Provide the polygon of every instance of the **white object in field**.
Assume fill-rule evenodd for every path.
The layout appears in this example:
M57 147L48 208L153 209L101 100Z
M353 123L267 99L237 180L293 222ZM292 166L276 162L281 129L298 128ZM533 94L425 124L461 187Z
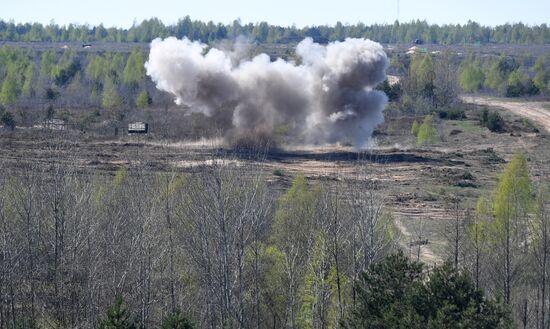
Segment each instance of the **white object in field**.
M148 124L143 122L134 122L128 124L128 134L133 134L137 133L138 134L147 134L148 130Z

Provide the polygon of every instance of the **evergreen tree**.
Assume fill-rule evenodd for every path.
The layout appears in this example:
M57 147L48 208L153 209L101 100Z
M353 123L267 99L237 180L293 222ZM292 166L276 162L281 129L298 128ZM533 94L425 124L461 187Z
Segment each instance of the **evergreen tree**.
M348 328L367 329L371 328L384 329L397 328L410 329L469 328L511 328L511 323L509 314L500 302L484 298L482 291L476 289L468 274L459 272L449 263L435 269L429 274L425 274L422 264L410 261L400 252L394 255L390 255L380 262L372 265L363 273L361 281L357 283L358 289L358 303L345 324Z
M180 310L177 310L176 312L169 316L165 318L160 327L160 329L193 329L195 328L191 321L182 315Z
M121 296L117 296L114 303L107 311L107 315L105 319L101 321L97 328L100 329L136 329L137 327L133 320L130 319L130 314Z

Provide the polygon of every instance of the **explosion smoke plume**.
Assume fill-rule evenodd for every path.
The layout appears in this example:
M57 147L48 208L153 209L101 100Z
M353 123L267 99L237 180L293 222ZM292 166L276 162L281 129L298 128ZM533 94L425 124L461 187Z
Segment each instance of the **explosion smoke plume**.
M236 61L233 53L213 48L207 50L207 45L185 39L179 40L172 37L164 40L157 39L152 42L148 61L145 65L147 73L159 89L173 94L177 104L187 105L190 111L199 112L223 122L226 138L238 138L244 136L263 136L272 134L276 128L283 127L297 140L308 143L351 142L358 148L365 147L376 126L383 122L382 112L387 101L385 93L372 89L386 78L387 57L381 45L366 39L349 39L324 45L316 43L309 37L297 44L296 53L302 63L278 59L272 62L267 54L260 54L251 59Z

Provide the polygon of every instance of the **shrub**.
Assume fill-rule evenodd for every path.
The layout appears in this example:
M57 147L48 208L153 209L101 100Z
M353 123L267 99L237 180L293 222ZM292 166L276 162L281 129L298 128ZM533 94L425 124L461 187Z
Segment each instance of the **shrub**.
M480 117L480 124L485 127L488 120L489 111L487 109L483 109L483 110Z
M16 122L11 112L6 111L1 115L0 120L0 122L6 127L11 129L13 131L16 127Z
M490 112L488 115L487 119L486 126L490 131L494 132L498 132L502 131L504 126L504 122L501 116L498 112Z
M438 111L438 114L441 119L452 120L461 120L466 118L466 115L464 109L460 108L451 108L449 109L442 109Z

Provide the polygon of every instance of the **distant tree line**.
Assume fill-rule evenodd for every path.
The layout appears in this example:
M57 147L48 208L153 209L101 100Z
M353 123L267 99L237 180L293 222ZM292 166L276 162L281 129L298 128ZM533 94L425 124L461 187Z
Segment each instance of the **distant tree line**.
M343 39L347 37L365 37L383 43L409 43L417 39L436 44L485 44L489 43L512 44L550 44L550 28L545 24L531 26L520 23L499 25L494 27L486 26L470 21L466 25L456 24L436 25L419 20L403 23L397 21L393 24L380 24L366 25L362 23L352 24L345 24L338 22L334 25L324 25L299 27L293 26L287 27L272 25L265 22L243 24L240 20L235 20L230 24L198 21L187 16L178 20L176 24L166 25L157 18L147 19L128 28L105 27L101 24L96 26L71 24L61 26L52 21L50 24L45 25L38 23L17 23L0 20L0 40L37 42L38 41L67 42L71 41L80 42L100 41L111 42L148 42L157 37L175 36L179 38L186 37L208 43L244 35L257 42L278 43L296 42L306 37L312 37L315 41L323 43Z

